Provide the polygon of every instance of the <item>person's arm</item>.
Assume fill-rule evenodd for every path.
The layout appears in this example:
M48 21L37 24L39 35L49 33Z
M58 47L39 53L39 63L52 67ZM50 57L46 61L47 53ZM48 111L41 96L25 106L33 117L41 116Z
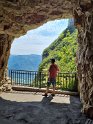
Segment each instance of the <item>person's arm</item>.
M58 73L60 71L58 65L56 65L57 71Z
M58 65L57 68L58 73L60 71Z

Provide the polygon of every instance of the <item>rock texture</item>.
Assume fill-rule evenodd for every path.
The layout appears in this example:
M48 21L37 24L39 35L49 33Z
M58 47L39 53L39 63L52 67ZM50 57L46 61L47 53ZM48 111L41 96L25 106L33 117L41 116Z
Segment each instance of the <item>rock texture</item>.
M77 65L78 75L80 90L80 95L83 105L83 112L87 114L87 115L93 119L93 3L89 4L82 5L75 9L74 13L75 15L75 23L78 29L78 43L79 45L77 53Z
M93 1L91 0L4 0L0 0L0 81L1 81L0 85L2 85L3 81L4 73L7 63L10 52L11 44L14 37L18 37L21 35L25 34L27 30L36 28L37 27L50 20L66 18L70 18L74 17L75 19L75 23L78 29L79 34L78 39L79 46L77 54L77 62L78 76L80 87L80 91L81 99L83 103L84 112L90 116L93 117L93 27Z
M1 80L0 85L1 86L5 83L6 79L7 78L3 78L5 77L4 73L7 66L8 60L10 53L11 44L13 37L11 35L5 34L0 34L0 82Z

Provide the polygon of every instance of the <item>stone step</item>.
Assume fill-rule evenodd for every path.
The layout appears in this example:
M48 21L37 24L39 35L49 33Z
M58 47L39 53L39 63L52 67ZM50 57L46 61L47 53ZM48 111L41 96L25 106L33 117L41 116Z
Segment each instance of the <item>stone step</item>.
M12 86L12 89L16 91L23 91L36 92L45 92L46 90L46 88L37 88L24 86ZM59 90L55 90L56 95L57 94L61 94L74 96L78 96L80 94L78 92L64 91ZM52 89L51 90L50 88L49 93L52 93Z

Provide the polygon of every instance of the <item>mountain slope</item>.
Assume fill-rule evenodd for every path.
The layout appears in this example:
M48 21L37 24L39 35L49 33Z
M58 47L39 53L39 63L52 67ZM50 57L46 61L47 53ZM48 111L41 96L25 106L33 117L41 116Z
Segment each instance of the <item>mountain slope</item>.
M42 56L38 55L37 55L31 54L33 55L10 55L8 63L8 68L10 69L23 70L28 70L37 71L38 69L38 67L42 59Z
M69 72L74 71L76 70L75 61L76 53L77 45L76 41L77 37L77 31L73 25L72 26L72 22L71 25L69 24L68 28L62 33L60 35L49 47L44 50L42 57L43 58L42 62L39 67L39 71L48 69L49 68L50 60L51 58L55 58L58 65L59 65L60 71L65 72Z

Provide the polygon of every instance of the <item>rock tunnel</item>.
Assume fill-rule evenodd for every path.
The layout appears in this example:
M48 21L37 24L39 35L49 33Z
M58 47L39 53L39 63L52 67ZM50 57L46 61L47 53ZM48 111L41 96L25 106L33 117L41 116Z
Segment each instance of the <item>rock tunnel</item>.
M88 116L93 118L93 1L91 0L4 0L0 0L0 86L2 86L3 82L5 68L6 68L8 60L10 53L11 44L14 38L20 36L24 34L29 30L36 28L48 21L57 19L68 18L74 18L75 22L75 25L78 30L78 43L77 58L76 63L77 67L79 84L80 90L80 97L83 104L83 112L88 115Z

